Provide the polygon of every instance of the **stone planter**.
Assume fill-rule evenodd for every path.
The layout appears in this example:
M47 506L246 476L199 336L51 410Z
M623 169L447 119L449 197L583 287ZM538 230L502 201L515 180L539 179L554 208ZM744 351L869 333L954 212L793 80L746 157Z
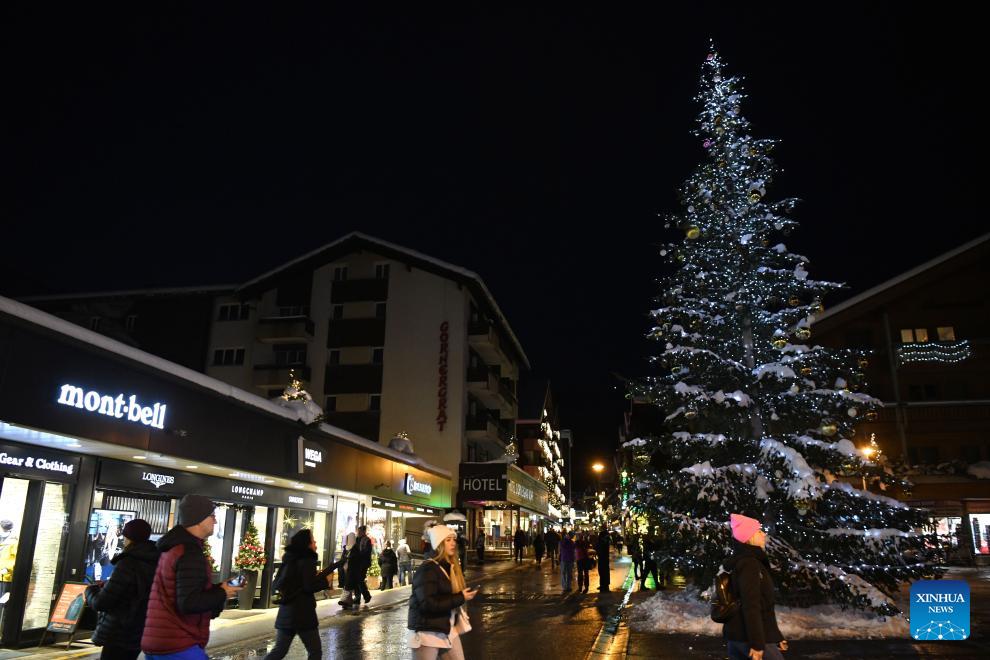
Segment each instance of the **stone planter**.
M244 588L238 594L238 609L245 610L252 610L258 581L258 571L243 571L245 578Z

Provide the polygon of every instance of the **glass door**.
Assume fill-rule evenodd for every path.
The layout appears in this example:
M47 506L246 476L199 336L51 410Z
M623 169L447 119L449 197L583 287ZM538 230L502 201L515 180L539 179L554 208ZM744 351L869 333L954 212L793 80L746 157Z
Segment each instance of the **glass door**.
M69 529L70 501L70 488L67 484L45 483L42 504L32 560L30 577L26 595L25 609L21 629L28 630L46 627L57 586L57 575Z

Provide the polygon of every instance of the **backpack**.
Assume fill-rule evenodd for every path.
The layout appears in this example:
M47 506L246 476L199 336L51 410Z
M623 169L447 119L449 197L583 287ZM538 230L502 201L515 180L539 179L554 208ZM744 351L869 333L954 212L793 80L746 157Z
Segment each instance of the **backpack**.
M713 595L711 603L711 618L714 622L721 623L725 623L732 619L739 611L741 606L739 601L733 592L731 582L731 573L724 572L716 576L713 587Z

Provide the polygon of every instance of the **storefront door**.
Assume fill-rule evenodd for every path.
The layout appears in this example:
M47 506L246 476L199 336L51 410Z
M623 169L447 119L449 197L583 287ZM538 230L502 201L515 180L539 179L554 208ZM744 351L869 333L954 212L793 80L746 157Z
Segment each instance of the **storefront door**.
M7 477L0 480L0 604L0 632L2 645L14 645L21 641L38 638L47 625L53 599L60 585L58 578L68 535L71 497L71 485L37 480Z

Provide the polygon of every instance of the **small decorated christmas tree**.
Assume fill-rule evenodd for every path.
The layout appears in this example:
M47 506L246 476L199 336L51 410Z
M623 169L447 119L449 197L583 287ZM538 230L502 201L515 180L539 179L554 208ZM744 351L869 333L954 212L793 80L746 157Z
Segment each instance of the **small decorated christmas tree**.
M237 568L244 571L261 571L265 565L266 559L264 549L259 541L257 529L252 523L248 523L234 563Z
M219 569L214 560L211 553L211 547L209 542L203 542L203 551L212 572L215 573L219 572Z

